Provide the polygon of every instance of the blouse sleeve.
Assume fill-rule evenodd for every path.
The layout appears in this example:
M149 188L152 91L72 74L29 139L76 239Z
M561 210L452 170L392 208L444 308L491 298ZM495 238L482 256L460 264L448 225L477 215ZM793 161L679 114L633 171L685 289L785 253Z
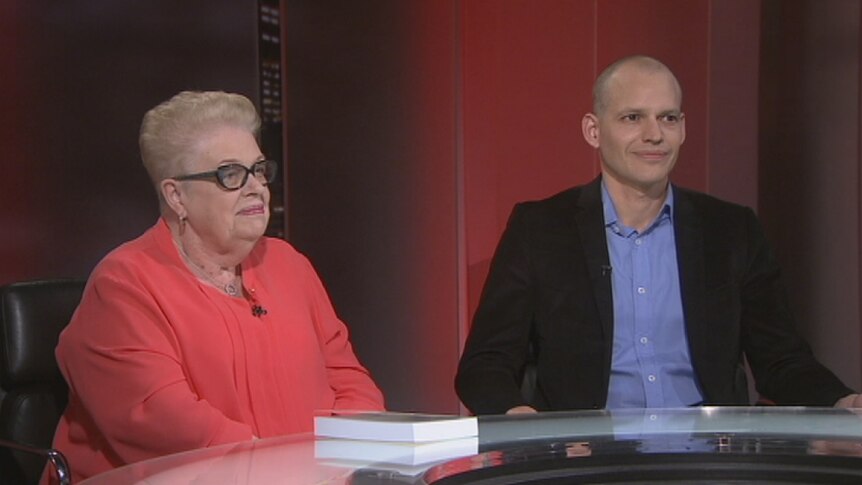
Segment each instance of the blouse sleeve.
M346 325L338 318L322 283L310 263L306 260L307 279L310 296L313 306L315 327L326 364L328 383L335 394L335 409L372 410L384 410L384 400L381 392L373 381L368 371L360 364L351 346Z
M252 438L251 427L227 417L193 392L182 369L179 348L170 323L162 313L153 295L130 275L96 270L71 324L61 337L57 350L58 362L71 388L71 404L80 404L86 426L94 426L112 452L124 462L134 462L155 456Z

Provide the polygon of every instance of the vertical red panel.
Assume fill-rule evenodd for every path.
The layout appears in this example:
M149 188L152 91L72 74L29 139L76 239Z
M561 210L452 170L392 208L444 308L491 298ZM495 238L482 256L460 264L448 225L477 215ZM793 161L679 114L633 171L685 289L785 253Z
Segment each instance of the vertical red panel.
M699 190L707 189L707 162L709 66L709 0L604 0L597 3L596 42L599 71L620 57L635 54L646 54L660 59L674 71L683 87L683 109L686 115L686 140L672 177L677 183Z
M817 0L771 0L763 2L763 24L760 102L759 204L761 221L783 271L800 332L808 338L816 356L851 387L858 387L862 379L860 372L859 279L860 192L859 163L860 17L860 3L852 0L830 2L830 9Z
M404 153L411 159L403 161L408 170L401 186L402 193L393 199L393 203L406 205L412 214L409 226L399 229L404 231L407 254L402 268L412 307L411 329L403 338L405 361L413 361L413 370L405 378L415 383L409 390L411 400L423 409L436 412L458 413L458 401L452 385L459 354L458 339L458 288L456 160L456 36L455 25L456 1L451 1L412 2L404 19L407 36L404 40L402 62L405 100L404 109L407 146Z
M707 189L710 194L751 207L757 208L758 156L758 89L760 57L760 0L724 0L719 2L711 2L710 14L708 119L709 123L708 146Z
M473 312L494 249L514 203L522 200L543 198L574 184L587 181L597 173L594 153L580 136L580 119L590 106L590 93L595 63L591 46L594 38L594 3L574 0L531 2L510 0L464 0L463 5L463 140L464 206L469 313Z
M452 382L458 359L458 273L456 161L456 1L408 2L401 0L380 0L372 2L288 2L287 32L288 134L289 200L291 242L310 257L326 283L337 310L349 326L354 347L385 393L390 409L453 413L459 409Z
M859 167L857 183L857 197L858 217L862 220L862 8L860 8L859 17L858 29L857 29L858 43L857 57L858 61L858 101L857 105L858 123L857 154L858 162L856 167ZM861 317L862 315L862 244L860 243L858 252L859 262L857 283L860 289L857 299L860 306L858 310ZM857 240L862 242L862 223L860 223L857 233ZM862 332L859 339L857 348L862 349ZM862 374L862 362L860 362L859 372ZM858 321L856 325L862 327L862 321Z
M29 77L32 71L27 65L33 45L25 27L28 23L25 11L16 2L0 2L0 59L3 63L3 74L0 78L0 123L0 138L4 152L2 165L5 175L0 180L0 199L2 206L0 213L0 285L29 277L33 266L39 266L38 256L29 249L33 242L45 238L41 222L46 213L45 197L40 195L45 183L51 184L51 178L44 169L44 161L33 160L32 147L36 146L33 126L28 126L27 106L38 95L31 87L33 83Z

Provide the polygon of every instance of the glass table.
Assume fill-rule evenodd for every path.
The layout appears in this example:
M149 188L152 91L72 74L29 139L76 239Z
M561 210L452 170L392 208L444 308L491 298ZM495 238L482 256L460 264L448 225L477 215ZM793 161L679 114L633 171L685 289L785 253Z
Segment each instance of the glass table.
M544 485L569 483L640 484L655 483L700 484L786 484L791 483L862 484L862 410L789 407L704 407L700 408L561 412L512 416L484 416L479 418L479 437L472 443L462 441L456 446L419 449L409 446L376 447L374 442L354 442L354 448L332 447L332 440L317 439L309 434L288 436L201 449L137 463L83 481L80 485L163 484L285 484L308 485L333 484L388 484L483 485L525 483Z

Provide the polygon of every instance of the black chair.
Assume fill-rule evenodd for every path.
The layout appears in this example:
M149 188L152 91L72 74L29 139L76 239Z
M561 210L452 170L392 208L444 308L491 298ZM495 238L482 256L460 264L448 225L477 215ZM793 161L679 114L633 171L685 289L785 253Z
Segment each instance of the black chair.
M62 455L51 447L54 431L68 400L68 389L55 360L54 352L60 332L68 323L81 298L85 282L77 280L53 280L10 284L0 288L0 485L37 484L47 460L53 464L61 483L69 483L69 469Z

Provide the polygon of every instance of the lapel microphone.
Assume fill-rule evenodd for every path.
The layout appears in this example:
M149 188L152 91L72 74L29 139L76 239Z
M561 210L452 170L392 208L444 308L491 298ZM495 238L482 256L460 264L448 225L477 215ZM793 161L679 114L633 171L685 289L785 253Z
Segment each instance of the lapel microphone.
M607 276L611 274L612 268L610 265L602 265L601 268L601 272L602 276Z
M256 303L255 304L251 306L251 314L259 318L264 315L266 315L266 308L263 307Z
M259 304L255 303L256 304L253 304L251 309L252 315L259 318L262 316L267 314L267 310Z
M248 292L248 300L251 305L251 312L254 317L260 318L268 313L266 309L261 305L255 295L255 288L250 288Z

